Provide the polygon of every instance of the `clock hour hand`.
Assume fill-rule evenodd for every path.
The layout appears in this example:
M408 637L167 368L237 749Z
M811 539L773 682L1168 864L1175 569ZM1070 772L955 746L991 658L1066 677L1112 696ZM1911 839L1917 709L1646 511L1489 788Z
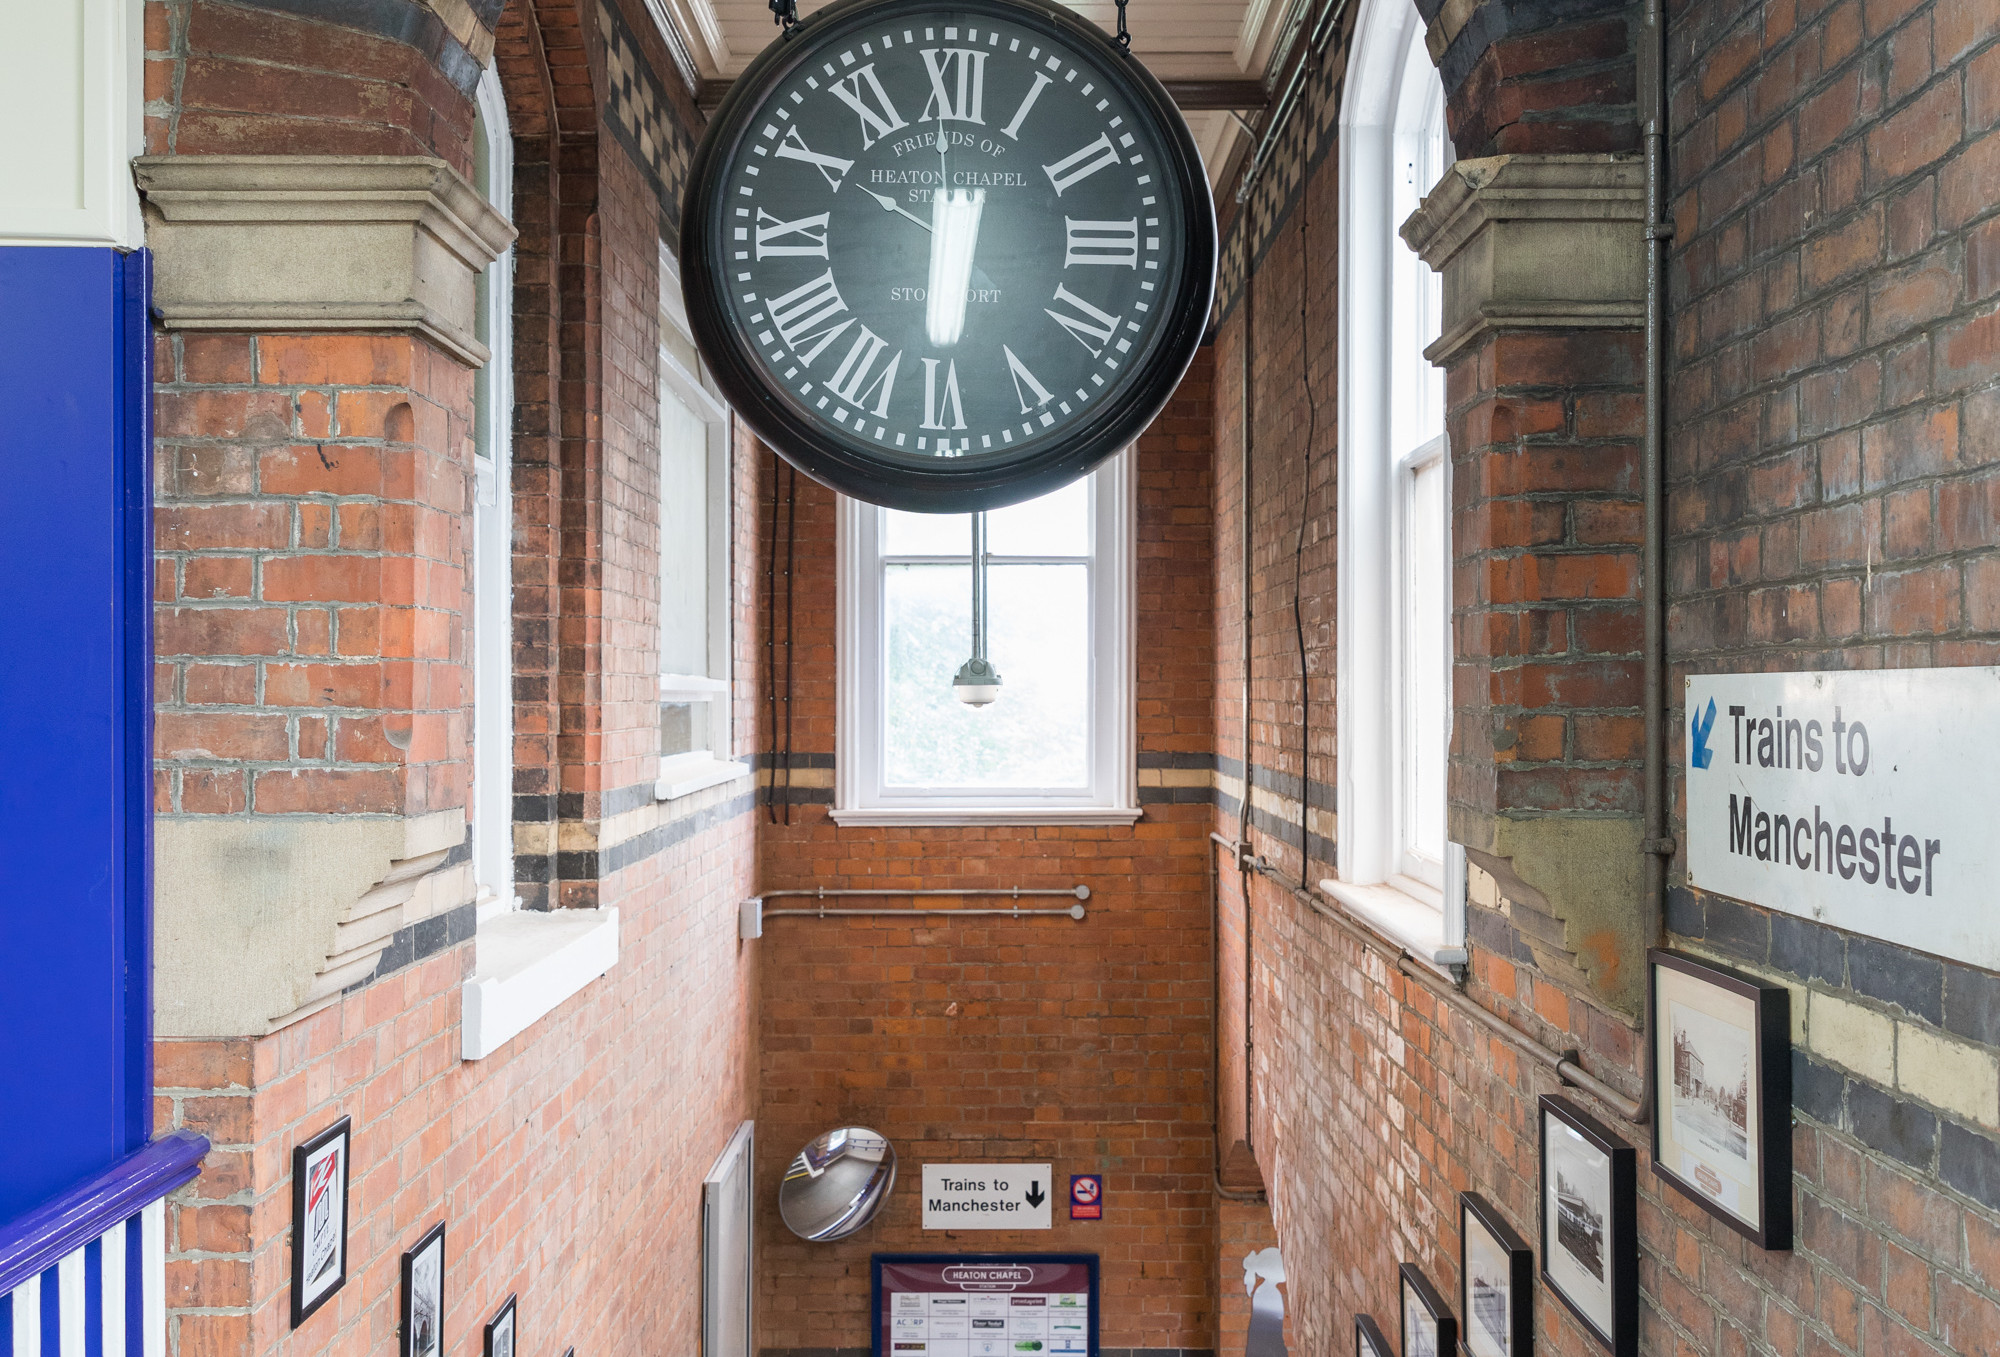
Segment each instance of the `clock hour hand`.
M906 210L892 198L855 185L865 194L876 200L885 211L901 215L929 232L932 224Z

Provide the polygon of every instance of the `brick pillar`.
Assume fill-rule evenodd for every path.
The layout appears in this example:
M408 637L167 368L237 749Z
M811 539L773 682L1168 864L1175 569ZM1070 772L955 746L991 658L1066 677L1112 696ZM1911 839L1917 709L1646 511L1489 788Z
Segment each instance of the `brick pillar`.
M1511 956L1523 946L1556 975L1582 973L1615 1006L1636 1011L1643 986L1637 911L1641 796L1640 587L1643 251L1640 164L1629 157L1519 154L1457 163L1404 227L1404 237L1444 278L1444 333L1427 354L1445 369L1453 478L1454 721L1449 782L1450 833L1501 886L1513 927L1472 905L1471 940Z
M167 157L141 161L161 320L157 433L157 1033L164 1037L252 1037L307 1016L371 973L396 930L459 908L469 913L471 885L465 859L468 747L465 545L473 368L488 357L471 332L475 273L511 238L511 229L456 172L434 157Z

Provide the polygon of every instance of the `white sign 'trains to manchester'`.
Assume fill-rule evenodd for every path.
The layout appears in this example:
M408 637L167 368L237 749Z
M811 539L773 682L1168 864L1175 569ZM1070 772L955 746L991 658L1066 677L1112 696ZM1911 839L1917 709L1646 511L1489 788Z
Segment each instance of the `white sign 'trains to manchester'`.
M1697 887L1991 969L2000 967L2000 930L1992 927L1990 899L2000 861L2000 834L1994 830L1994 769L2000 765L2000 668L1943 669L1694 676L1686 682L1688 880Z
M1054 1190L1050 1163L954 1164L923 1164L923 1228L927 1230L1015 1230L1052 1228L1051 1199Z

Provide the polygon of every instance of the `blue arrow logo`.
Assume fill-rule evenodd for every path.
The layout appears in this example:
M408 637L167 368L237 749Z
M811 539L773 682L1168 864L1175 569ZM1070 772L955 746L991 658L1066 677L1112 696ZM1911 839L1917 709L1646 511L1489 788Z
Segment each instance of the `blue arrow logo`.
M1704 712L1695 716L1691 722L1691 737L1690 758L1693 768L1706 769L1711 765L1713 754L1708 745L1708 739L1717 717L1716 702L1711 697Z

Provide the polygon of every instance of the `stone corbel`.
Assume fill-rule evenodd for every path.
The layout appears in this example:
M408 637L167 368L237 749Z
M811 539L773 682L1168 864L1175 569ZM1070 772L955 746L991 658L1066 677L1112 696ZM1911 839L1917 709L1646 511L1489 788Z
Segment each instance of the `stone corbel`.
M161 324L170 329L249 331L385 331L419 334L469 366L481 366L490 356L476 334L477 275L512 242L516 230L473 186L441 159L397 156L176 156L140 158L133 163L155 262L153 299Z
M256 1036L287 1026L334 1002L344 989L367 978L398 929L437 915L471 898L472 886L466 863L441 871L466 834L465 812L453 809L415 817L202 816L155 820L155 1026L160 1037Z
M1440 338L1424 352L1441 367L1484 335L1498 329L1636 328L1643 323L1645 264L1643 164L1638 158L1603 155L1506 155L1454 163L1401 228L1402 239L1442 277L1443 313Z

